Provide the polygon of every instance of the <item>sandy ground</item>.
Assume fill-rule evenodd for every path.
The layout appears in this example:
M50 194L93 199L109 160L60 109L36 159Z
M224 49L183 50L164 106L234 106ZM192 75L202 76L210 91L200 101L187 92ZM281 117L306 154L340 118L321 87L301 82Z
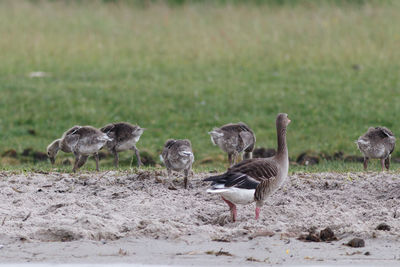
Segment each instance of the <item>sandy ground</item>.
M0 263L22 263L26 262L55 263L132 263L170 265L233 265L269 263L274 264L374 264L400 265L400 173L325 173L315 174L299 173L292 175L284 187L266 201L258 221L254 220L254 205L238 206L238 222L230 223L228 206L216 195L210 195L204 191L209 185L201 180L211 174L197 174L190 181L190 190L183 189L182 177L166 179L163 171L144 172L135 173L113 172L67 174L63 173L22 173L0 172ZM338 241L324 242L306 242L297 240L298 235L306 233L311 227L320 230L328 226L335 232ZM365 239L365 247L353 248L343 245L356 236ZM383 222L392 227L390 231L375 231L376 226Z

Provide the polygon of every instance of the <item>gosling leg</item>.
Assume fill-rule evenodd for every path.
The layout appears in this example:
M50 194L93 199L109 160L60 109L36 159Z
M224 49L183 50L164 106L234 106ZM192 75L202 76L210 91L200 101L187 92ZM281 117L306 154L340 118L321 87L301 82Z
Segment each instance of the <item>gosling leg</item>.
M75 172L77 172L75 171L79 168L78 165L80 155L76 153L74 153L75 157L75 161L74 163L73 170L71 171Z
M135 154L137 158L137 163L138 167L142 166L143 164L141 161L140 155L139 151L135 145L133 148L133 149L135 152Z
M382 171L383 172L385 168L385 159L380 159Z
M96 163L96 171L99 172L99 157L98 153L94 153L94 155L93 155L95 159Z
M368 170L367 169L369 158L368 157L364 157L364 163L363 161L364 171Z
M184 186L186 190L187 188L188 181L189 169L185 169L184 172Z
M118 168L119 164L119 159L118 152L114 149L111 151L114 156L114 164L115 168Z
M79 158L79 160L77 164L77 168L81 168L86 162L88 158L88 156L81 155Z
M390 154L385 160L385 166L388 171L389 171L391 157Z

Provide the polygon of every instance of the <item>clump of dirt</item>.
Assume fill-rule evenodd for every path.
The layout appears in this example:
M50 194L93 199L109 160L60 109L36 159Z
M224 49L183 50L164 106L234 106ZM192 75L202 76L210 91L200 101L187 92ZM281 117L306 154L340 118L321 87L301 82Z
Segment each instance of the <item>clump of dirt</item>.
M9 149L9 150L4 151L2 155L2 157L17 158L17 151L13 149Z
M28 147L29 148L25 148L21 154L22 157L25 157L22 159L24 162L33 160L33 162L42 161L47 161L48 158L47 153L46 153L39 151L34 151L32 148Z
M361 156L353 155L348 155L344 157L344 162L357 162L362 163L364 160L365 159Z
M156 165L156 161L155 159L150 152L146 150L141 150L140 153L141 160L144 166L154 166Z
M33 150L32 148L25 148L22 153L21 155L24 156L29 156Z
M205 253L209 255L222 256L233 256L233 254L232 254L227 251L223 251L222 248L218 251L206 251Z
M107 151L100 151L98 154L99 160L105 159L110 157L112 156L111 153L110 153Z
M276 150L273 148L267 148L262 147L254 149L253 154L253 158L266 158L274 156L276 154Z
M339 152L335 152L333 155L332 159L335 160L343 160L344 156L344 153L341 151L337 151Z
M296 162L301 165L309 166L319 164L320 160L318 156L311 152L303 152L297 157Z
M388 224L384 223L379 224L376 228L376 230L389 231L391 230L391 228Z
M36 131L33 129L29 129L27 130L28 134L35 136L36 135Z
M70 158L67 158L63 160L62 163L64 166L71 166L73 162L74 161Z
M360 247L364 247L365 245L365 241L363 239L359 238L355 238L351 239L347 244L344 245L348 245L347 246L356 248Z
M321 240L326 242L333 241L337 241L338 239L335 235L331 228L329 227L326 228L320 231L320 235L319 236Z
M48 157L46 153L38 151L34 151L32 154L32 156L35 162L36 161L47 161Z
M298 238L298 240L309 242L319 242L323 241L324 242L337 241L338 239L330 227L327 227L319 232L320 233L317 232L315 227L313 227L309 229L308 234L301 234Z
M313 227L309 229L308 234L301 234L298 238L298 240L309 242L320 242L321 240L318 233L316 233L316 231L315 227Z
M228 160L229 159L225 158L226 154L220 154L216 156L209 156L205 157L198 162L201 164L210 164L216 162L228 162Z
M64 228L50 227L52 228L38 230L35 234L35 239L46 242L67 242L81 239L83 237L82 236L72 230Z

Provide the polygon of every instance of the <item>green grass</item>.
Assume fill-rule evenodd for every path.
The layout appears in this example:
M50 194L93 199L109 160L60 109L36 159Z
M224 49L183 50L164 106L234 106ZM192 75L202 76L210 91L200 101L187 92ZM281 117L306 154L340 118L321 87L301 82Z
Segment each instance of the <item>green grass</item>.
M289 169L289 174L302 173L339 172L339 173L354 172L362 172L363 170L362 164L358 163L347 163L340 161L323 161L317 165L307 166L295 165L291 165ZM0 166L0 171L25 172L61 172L72 173L72 167L60 164L53 167L48 163L44 162L41 162L36 164L26 163L15 165L6 165ZM194 173L205 172L213 172L218 173L226 171L226 166L220 164L197 165L194 169ZM160 166L144 166L139 169L134 166L131 167L129 164L124 164L117 170L123 172L128 172L133 173L139 171L147 171L162 170L166 168ZM91 172L96 172L95 161L90 159L79 171L77 175L80 173ZM381 172L379 161L372 161L368 168L368 172ZM105 161L109 164L104 164L104 161L100 166L100 171L115 171L110 162ZM391 165L391 172L398 173L400 170L400 164L395 163Z
M292 120L288 133L289 154L293 157L306 150L330 153L342 151L348 154L359 154L354 142L369 126L382 125L389 127L395 134L400 132L398 117L400 110L400 15L400 5L397 1L357 5L333 5L329 4L309 5L217 5L192 3L177 7L150 2L146 8L124 3L41 1L0 1L0 116L0 152L12 148L20 152L29 147L43 152L49 143L73 125L91 125L100 127L110 122L128 121L148 128L137 146L157 157L167 138L189 138L192 142L197 162L209 157L215 158L222 167L221 151L212 145L206 131L229 122L245 121L257 134L257 146L276 147L274 120L278 112L286 112ZM33 71L49 72L49 77L29 79L28 74ZM131 153L127 152L121 156L129 163ZM8 168L9 161L1 161L3 168ZM400 150L395 150L395 156L400 156ZM37 134L29 135L30 128Z

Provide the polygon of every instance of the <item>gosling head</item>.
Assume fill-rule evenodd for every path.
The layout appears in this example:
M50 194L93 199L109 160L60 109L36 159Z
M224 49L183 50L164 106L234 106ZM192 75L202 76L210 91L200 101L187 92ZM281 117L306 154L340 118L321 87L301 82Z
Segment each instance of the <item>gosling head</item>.
M212 145L217 145L219 139L223 137L224 135L225 134L218 129L219 128L215 128L211 131L207 133L210 135L211 141L214 144Z
M147 128L136 127L138 128L135 128L133 132L132 133L132 134L137 136L141 136L146 129Z
M47 147L47 154L50 160L52 165L55 163L55 158L57 154L60 149L60 140L62 139L58 139L54 141Z

